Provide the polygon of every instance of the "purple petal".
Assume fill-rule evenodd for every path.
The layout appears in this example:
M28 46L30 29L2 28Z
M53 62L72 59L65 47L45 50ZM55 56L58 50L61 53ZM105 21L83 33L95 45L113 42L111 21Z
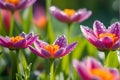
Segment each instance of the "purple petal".
M26 34L23 32L19 35L25 38Z
M50 58L51 56L49 52L44 49L41 49L41 53L47 58Z
M38 39L39 35L35 35L35 36L30 38L27 42L27 45L31 45L32 43Z
M22 40L18 42L13 45L14 48L26 48L27 46L26 45L27 41L25 39L23 40Z
M115 79L113 80L119 80L119 73L117 69L116 68L112 68L108 70L115 76Z
M61 55L61 57L67 55L68 54L76 47L77 43L78 42L73 42L75 43L72 43L67 46L65 51L64 54Z
M54 43L56 45L60 46L60 49L62 47L66 47L67 45L67 41L65 35L60 36L59 39L58 37Z
M80 27L83 34L85 36L89 42L90 42L99 49L102 50L100 49L105 49L106 48L102 42L100 41L99 40L95 35L93 31L93 30L90 29L90 28L83 26Z
M73 65L77 72L78 72L79 76L81 76L82 80L90 80L91 78L91 77L87 69L86 70L86 65L82 64L84 63L78 62L78 61L74 59L73 61Z
M104 44L107 49L108 47L108 49L112 47L113 43L113 40L111 38L107 37L104 37L99 40Z
M65 13L54 6L51 6L50 8L50 12L54 17L62 22L70 22L70 19Z
M102 24L104 23L99 22L101 21L96 20L93 25L93 29L96 36L98 37L99 34L107 32L106 31L106 29L104 25Z
M81 22L85 20L91 16L92 12L90 11L85 10L87 9L81 9L79 10L72 16L71 20L75 22Z
M27 2L25 6L25 8L30 6L36 2L36 0L27 0Z
M31 46L28 46L31 51L35 54L43 58L46 58L46 56L44 55L39 51Z
M27 35L26 40L28 40L34 36L33 32L32 32Z
M3 44L0 46L4 45L4 47L8 47L12 45L11 40L10 42L10 38L7 37L5 38L1 36L0 37L0 44Z
M110 33L116 34L117 37L120 38L120 23L119 22L115 22L117 23L112 24L108 29Z
M87 68L91 69L98 68L102 68L102 67L101 63L97 60L91 57L87 57L89 58L85 59L82 61L84 65L86 65Z
M114 50L118 49L120 46L120 40L116 41L116 42L111 49Z
M49 44L45 42L40 40L36 40L34 43L35 48L38 50L41 48L43 48Z
M60 48L55 54L54 57L56 58L60 58L61 56L64 52L65 51L64 48Z

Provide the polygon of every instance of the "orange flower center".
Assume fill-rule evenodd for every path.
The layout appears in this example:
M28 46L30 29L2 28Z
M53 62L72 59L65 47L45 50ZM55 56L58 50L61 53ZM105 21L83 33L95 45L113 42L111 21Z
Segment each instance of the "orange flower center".
M21 0L19 0L5 0L5 2L10 3L16 6L16 4L17 6L20 1Z
M24 39L25 38L21 36L17 36L15 37L11 37L11 42L14 43L18 42Z
M56 45L50 44L52 45L48 45L43 48L48 51L50 54L52 58L54 58L54 54L58 51L60 47L57 45Z
M115 34L109 33L101 33L98 38L100 39L104 37L110 37L113 41L114 44L118 39L118 38Z
M97 69L92 69L91 72L92 77L93 76L97 76L101 78L101 80L114 80L114 75L109 72L106 70L101 69L99 68L95 68Z
M73 16L73 13L74 15L76 11L73 9L64 9L64 11L68 16L69 17Z

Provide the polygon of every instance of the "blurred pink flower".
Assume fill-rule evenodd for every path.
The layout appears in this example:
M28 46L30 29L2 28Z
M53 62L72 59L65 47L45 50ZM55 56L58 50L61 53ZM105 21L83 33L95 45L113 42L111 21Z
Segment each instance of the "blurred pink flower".
M45 42L40 40L36 40L34 44L35 48L31 46L29 46L29 49L35 54L43 58L59 58L64 56L68 54L76 47L77 43L78 42L74 42L70 44L67 44L67 40L65 36L63 35L58 38L56 40L53 44L49 44Z
M45 9L41 6L37 4L34 4L36 5L32 5L34 6L33 11L33 17L32 21L37 27L41 28L45 28L45 27L47 23L47 18L45 13Z
M3 23L6 28L6 31L9 32L10 28L11 15L11 12L7 10L0 10L0 11L2 18ZM21 21L19 11L15 11L14 16L16 22L21 23Z
M108 27L108 29L106 29L104 25L100 21L96 20L93 25L93 30L85 26L82 26L80 27L83 34L88 40L90 42L100 50L102 51L109 50L107 51L111 50L115 50L119 48L120 48L120 23L119 22L115 22L115 23Z
M119 73L117 69L115 68L106 68L102 66L100 62L93 58L88 57L90 58L84 59L84 60L80 62L76 60L73 60L73 65L76 70L81 78L83 79L81 80L120 80L119 77Z
M64 11L61 10L54 6L51 6L50 9L50 13L57 19L62 22L67 23L80 22L81 22L87 19L91 16L92 12L87 10L84 8L85 9L80 9L77 11L76 11L73 9L64 9Z

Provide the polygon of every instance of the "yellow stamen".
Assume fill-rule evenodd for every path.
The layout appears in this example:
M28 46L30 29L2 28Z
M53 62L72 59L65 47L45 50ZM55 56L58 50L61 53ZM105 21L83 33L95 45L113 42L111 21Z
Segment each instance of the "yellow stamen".
M92 69L91 72L92 77L93 76L97 76L101 78L101 80L114 80L114 75L106 70L101 69L99 68L95 68L97 69Z
M118 39L118 38L115 34L109 33L101 33L98 38L100 39L104 37L110 37L113 41L114 44Z
M76 11L73 9L64 9L64 11L68 16L69 17L73 16L73 13L74 15Z
M19 4L20 0L5 0L5 2L10 3L16 6L17 5Z
M48 51L50 54L52 59L53 58L54 58L55 51L56 53L58 51L60 47L57 45L56 45L50 44L52 45L48 45L43 48Z
M18 42L24 39L25 38L21 36L17 36L15 37L11 37L11 42L14 43Z

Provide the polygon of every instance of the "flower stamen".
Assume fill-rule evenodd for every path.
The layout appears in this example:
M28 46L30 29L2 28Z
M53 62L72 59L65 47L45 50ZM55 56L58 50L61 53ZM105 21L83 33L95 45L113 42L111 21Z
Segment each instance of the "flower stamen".
M43 48L48 51L50 54L52 58L54 58L54 54L58 51L60 47L57 45L56 45L50 44L52 45L48 45Z
M17 5L19 4L20 0L5 0L5 2L10 3L16 6Z
M18 42L24 39L25 38L21 36L17 36L15 37L11 37L11 42L14 43Z
M73 15L73 13L74 15L76 11L73 9L64 9L64 11L67 15L68 17L72 17Z
M115 34L109 33L101 33L98 38L100 39L104 37L108 37L112 39L114 44L118 39L118 38Z
M101 68L96 68L91 70L91 75L93 76L97 76L101 78L101 80L114 80L114 75L107 71L108 70L99 69Z

